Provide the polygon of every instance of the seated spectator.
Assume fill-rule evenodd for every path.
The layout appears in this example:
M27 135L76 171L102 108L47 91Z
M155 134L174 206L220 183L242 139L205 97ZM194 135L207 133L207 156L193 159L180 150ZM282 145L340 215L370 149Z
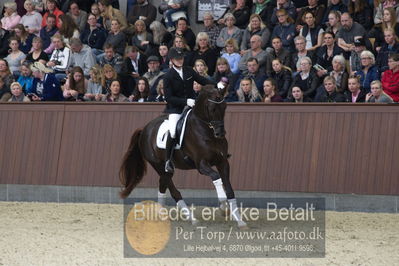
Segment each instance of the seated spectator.
M22 62L25 60L26 56L19 48L19 44L18 40L14 37L13 37L9 39L10 52L8 56L4 58L8 63L8 65L11 71L16 78L19 75Z
M244 75L248 72L247 63L248 59L251 58L256 58L259 65L260 71L261 72L265 73L266 71L266 60L267 54L261 47L261 38L259 35L255 35L251 37L251 49L244 54L241 58L239 64L239 68Z
M328 5L324 12L324 16L321 24L326 25L328 21L328 15L329 15L331 11L337 11L342 14L343 13L348 11L347 5L342 2L342 0L330 0ZM350 2L353 0L349 1Z
M240 87L240 82L243 78L248 77L254 80L256 86L260 94L263 94L263 82L268 78L265 74L265 72L260 70L259 61L255 58L249 58L247 61L247 70L246 74L242 73L236 82L235 89L236 90L238 90L239 85ZM230 101L234 101L234 97L231 98Z
M108 31L112 31L112 24L113 20L117 20L119 25L119 29L120 31L124 31L128 26L126 18L121 11L117 9L112 6L109 0L99 0L98 2L98 6L101 13L101 15L103 19L103 27Z
M12 97L10 87L5 85L3 78L0 77L0 103L3 102L8 102L11 97Z
M289 51L283 48L281 38L277 36L272 39L272 45L273 49L270 49L269 53L267 54L266 61L266 73L269 77L270 76L272 71L272 61L277 58L285 65L291 65L291 55Z
M2 27L2 24L0 20L0 58L3 58L7 56L8 54L9 47L8 44L9 44L10 32Z
M165 95L163 87L164 82L163 79L161 79L158 84L156 89L157 93L155 99L151 99L151 101L158 102L166 102L165 97ZM193 87L193 89L195 89L195 85ZM193 83L195 84L196 82Z
M134 25L137 20L143 20L145 23L148 29L152 22L156 21L157 11L156 7L153 5L147 0L137 0L137 3L133 6L129 12L127 19L127 22L133 25Z
M110 83L109 92L105 95L101 96L101 98L100 99L100 94L96 95L96 99L97 101L108 102L128 102L128 100L121 92L121 84L119 80L113 79L115 80L111 80Z
M285 9L280 9L276 12L278 19L278 24L274 27L272 35L272 41L274 37L278 37L281 39L284 49L290 52L294 52L294 40L296 33L295 25L294 24L294 20L290 17Z
M260 37L261 43L261 49L266 49L267 45L269 44L270 38L270 31L262 21L259 15L256 14L252 14L250 18L250 22L247 28L244 30L242 39L240 47L240 50L244 51L249 50L251 46L250 41L254 35L256 35Z
M35 62L31 67L32 72L34 77L31 94L31 101L60 101L64 100L62 94L61 87L60 89L60 84L54 73L52 69L48 68L43 64L39 62Z
M150 90L148 80L144 77L140 77L137 81L135 89L134 88L133 94L129 97L129 101L134 102L148 102L150 99Z
M341 28L341 21L340 23L341 17L341 13L337 11L333 10L329 12L328 19L328 24L327 22L328 27L326 28L326 32L333 32L335 36L336 36Z
M210 80L211 80L211 78L208 73L208 68L204 60L201 59L197 59L194 64L194 66L193 68L199 75L204 77Z
M228 61L223 57L219 57L216 64L216 70L212 78L217 84L224 76L228 80L229 84L236 84L236 81L237 77L231 70ZM229 86L232 87L234 90L234 86Z
M299 72L300 70L300 59L306 57L308 57L312 59L314 54L312 51L308 51L306 48L306 41L305 37L301 36L297 36L294 40L296 51L296 52L292 54L291 63L291 68L294 73Z
M356 76L350 76L348 80L348 92L347 90L344 94L347 102L357 103L360 102L365 102L365 98L367 93L361 88L360 77Z
M34 34L38 36L41 29L42 17L40 13L36 11L32 1L28 0L24 2L24 8L26 9L27 13L23 16L22 17L19 23L23 25L30 34Z
M168 54L169 50L167 45L165 44L161 44L159 47L158 52L159 50L160 65L160 69L162 72L166 72L169 68L169 61Z
M15 79L9 68L8 63L5 59L0 59L0 77L4 85L3 87L2 85L3 91L4 94L4 91L10 91L10 87L11 83L15 81ZM7 101L9 97L7 99L3 99L3 101ZM1 95L0 97L1 99Z
M261 0L258 0L254 1L251 12L252 14L256 14L260 16L262 20L266 25L270 26L272 25L271 21L272 13L273 15L273 10L276 6L276 2L274 1Z
M383 10L387 8L394 8L397 15L399 18L399 2L396 0L380 0L378 6L374 6L375 11L374 9L375 14L374 19L374 24L379 24L383 22Z
M310 51L313 51L320 47L322 43L323 36L322 34L324 31L320 25L319 24L315 24L315 18L313 13L309 11L308 11L303 14L303 20L305 21L305 25L300 29L299 35L305 37L306 41L306 49Z
M121 25L119 21L113 18L111 26L111 30L108 35L104 44L106 45L109 44L113 46L115 52L119 54L119 55L123 55L126 47L126 40L127 42L126 36L121 30Z
M45 11L44 6L44 1L42 0L32 0L32 4L33 4L35 10L40 13L42 14Z
M383 89L385 93L389 95L393 100L395 102L399 102L399 54L392 54L389 56L388 63L389 69L384 72L383 72L381 80Z
M362 70L358 71L354 74L360 76L360 80L362 88L368 93L369 91L370 93L370 85L372 81L381 79L380 78L380 74L379 74L377 66L375 64L375 59L374 54L369 51L366 50L361 53L361 58Z
M133 46L135 46L143 53L147 56L151 53L151 46L153 43L153 35L149 32L146 30L146 26L143 20L137 20L134 25L135 31L135 33L132 38L131 42Z
M195 45L196 45L196 37L193 31L188 27L188 23L187 19L182 17L183 18L180 18L176 21L177 25L176 32L175 30L174 35L180 37L184 38L187 44L190 48L190 50L193 50Z
M111 65L107 64L103 66L101 80L102 89L101 94L96 94L95 97L96 102L107 94L110 94L110 86L112 81L118 78L118 75L114 68Z
M3 29L10 31L14 30L15 26L20 23L21 18L17 13L17 4L14 2L8 2L4 3L4 16L1 20L2 25Z
M241 57L239 53L238 52L238 44L236 40L232 38L233 39L228 39L225 43L225 47L224 52L221 57L226 59L228 61L231 71L235 74L239 74L240 70L239 68L239 64Z
M105 42L107 38L107 32L102 28L97 25L96 19L95 15L89 13L88 18L88 24L87 26L80 35L80 39L82 43L88 45L91 49L92 47L92 51L95 56L99 55L104 52L103 51L103 47Z
M103 67L104 65L108 64L112 66L118 74L122 73L123 63L124 65L123 60L122 56L121 56L115 52L112 44L105 44L104 47L104 53L97 58L97 61L99 65Z
M148 73L147 71L142 77L146 78L149 84L151 95L151 97L156 97L157 93L156 89L158 84L163 77L165 73L161 71L160 70L160 61L158 56L153 55L147 58Z
M71 63L71 53L70 49L66 46L61 35L57 34L52 37L52 42L55 48L50 58L49 62L45 64L52 69L55 73L55 75L59 81L65 78L66 76L66 72L68 69Z
M332 61L333 68L331 72L328 74L331 76L335 79L338 92L343 93L348 90L348 81L349 75L346 70L346 63L345 58L341 55L335 55Z
M363 26L356 22L354 22L350 15L348 13L344 13L341 17L341 25L342 25L341 29L338 34L338 44L341 48L347 52L350 52L354 50L354 41L357 39L366 35L366 32Z
M247 27L248 23L251 13L250 8L246 5L245 0L235 0L236 3L231 5L225 12L225 14L223 14L222 18L218 20L218 24L224 25L223 24L225 23L223 17L226 13L232 13L235 18L235 23L234 25L241 29L245 29Z
M176 18L171 17L178 12L184 11L185 13L189 1L179 0L163 0L160 5L159 8L160 13L164 15L164 18L168 31L171 32L175 30L175 22Z
M102 90L101 79L102 76L101 69L98 65L91 67L89 74L90 74L90 78L88 82L86 93L84 96L84 100L88 101L92 101L95 100L95 95L100 94L102 94Z
M392 29L394 30L396 35L398 36L399 32L399 25L397 22L397 17L396 12L394 8L390 7L383 10L383 14L384 14L382 23L374 26L370 32L368 33L368 37L370 38L374 38L374 46L376 51L378 52L381 48L384 42L384 33L385 29Z
M276 81L270 78L266 80L265 80L263 84L263 88L264 92L263 102L267 103L274 102L283 102L283 98L277 93L277 90Z
M63 38L63 42L64 40L65 44L69 45L69 40L72 38L78 38L80 37L80 33L78 27L70 16L64 14L59 16L59 25L60 23L59 33Z
M292 82L292 75L291 71L287 66L283 65L280 59L277 58L272 61L272 69L270 77L275 81L276 88L276 92L284 99L288 96L288 92Z
M367 1L359 0L350 0L352 1L348 1L348 13L352 16L353 20L357 22L362 25L367 31L371 29L373 25L373 10L372 8Z
M89 80L85 79L83 71L81 67L77 66L74 66L69 74L65 84L63 87L63 97L68 101L74 101L83 100L83 98L86 93L88 86L88 81Z
M330 32L324 32L323 37L324 41L324 45L318 48L315 55L315 64L317 64L324 68L324 70L318 70L317 73L319 77L322 77L327 74L327 73L332 71L332 61L335 56L344 54L344 50L338 46L336 42L335 41L335 37L334 33Z
M221 30L214 22L214 18L211 12L205 12L203 18L204 24L204 28L203 32L207 33L207 34L209 38L209 43L211 47L218 47L216 44L218 38L220 34Z
M51 14L49 14L46 19L46 26L42 27L40 31L40 37L42 41L42 45L43 49L46 54L50 54L54 51L54 47L52 44L51 38L56 34L58 33L58 29L56 26L56 19L55 15Z
M210 46L209 40L209 36L204 32L200 32L197 36L196 45L192 55L192 61L191 66L194 66L194 64L197 59L201 59L205 61L207 65L208 69L208 73L211 77L212 76L215 70L217 58L218 58L218 55L214 48Z
M88 16L87 12L83 10L80 9L78 3L75 1L70 1L69 4L69 12L66 14L71 17L76 25L77 25L79 32L82 32L86 27Z
M359 38L354 41L354 50L351 51L351 55L349 59L350 67L350 72L353 76L357 71L361 71L362 70L362 66L360 56L362 52L366 50L366 45L363 37Z
M290 95L286 100L286 102L302 103L305 102L312 102L312 101L308 96L304 95L303 91L300 86L295 86L293 87L292 87Z
M323 92L317 95L314 101L315 102L346 102L346 97L341 93L337 91L336 80L331 76L327 76L324 78L323 85Z
M385 41L378 53L376 61L376 64L380 74L388 69L388 58L390 54L392 54L399 53L399 44L397 40L397 37L393 29L386 29L384 32L384 37Z
M89 73L91 68L96 64L96 60L92 52L91 48L87 45L83 45L79 38L72 38L70 41L70 45L72 61L71 66L77 67L77 66L83 69L84 75L85 77L89 77Z
M65 14L60 10L58 9L56 0L47 0L46 2L47 12L43 15L42 22L41 26L42 28L46 26L48 22L47 19L47 17L51 14L55 16L55 26L59 29L61 25L59 20L59 16Z
M312 12L315 18L315 25L321 25L324 16L325 10L326 8L324 4L319 4L318 2L320 1L316 0L308 0L308 6L303 7L297 9L297 16L296 23L297 31L299 31L305 23L303 19L305 13L308 12Z
M26 60L27 61L31 63L33 63L39 61L44 64L46 64L49 59L48 55L43 51L42 46L42 41L40 37L34 37L32 43L32 52L27 55Z
M32 73L31 68L30 70L31 65L30 63L25 61L21 66L20 69L20 74L17 80L17 81L21 86L23 91L27 93L32 91L33 80Z
M300 59L300 72L295 76L293 80L292 87L297 86L301 88L302 88L303 94L308 97L312 99L315 96L317 87L319 86L319 79L316 72L313 68L311 59L308 57L304 57Z
M242 36L242 31L238 27L234 25L235 21L235 17L230 13L226 13L224 16L224 23L225 27L222 28L218 37L216 41L216 46L220 49L224 48L225 46L226 41L230 39L234 39L237 43L241 44ZM238 51L238 46L237 49Z
M184 38L179 36L175 36L172 47L179 48L183 52L185 60L184 61L184 65L187 66L192 66L192 61L193 53L190 48L187 44Z
M147 65L147 58L144 54L140 53L137 47L133 46L128 46L125 51L125 58L122 72L125 73L131 73L135 79L136 78L137 78L144 75L148 70Z
M237 91L238 102L260 102L262 99L261 95L260 95L255 83L252 78L246 77L240 81L240 85L238 90Z
M366 95L366 99L365 100L366 102L379 103L392 103L394 102L392 98L383 91L381 81L377 80L376 80L371 83L371 92Z
M105 30L104 27L103 17L101 15L101 11L99 9L98 3L93 3L91 6L91 14L93 14L96 18L96 23L98 28L101 28Z
M33 34L31 34L25 29L24 25L20 24L16 25L16 26L14 30L15 36L18 40L19 44L19 48L24 54L28 54L31 51L32 47L32 42L34 37L37 37Z
M30 100L23 92L22 85L17 82L13 82L10 87L11 87L11 93L12 95L8 102L30 102Z
M169 32L166 29L162 23L158 21L155 21L151 23L149 27L152 32L153 38L153 43L150 43L151 48L148 53L148 56L157 54L158 52L159 47L161 44L165 44L169 47L173 45L173 40L174 36Z

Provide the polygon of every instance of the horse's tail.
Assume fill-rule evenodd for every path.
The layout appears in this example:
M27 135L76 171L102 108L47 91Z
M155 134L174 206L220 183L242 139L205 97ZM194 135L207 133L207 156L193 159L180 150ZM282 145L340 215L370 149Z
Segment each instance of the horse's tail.
M137 129L134 133L131 139L129 147L124 157L120 168L119 175L120 181L124 187L123 188L120 193L121 198L126 198L138 184L139 184L146 172L146 162L143 157L141 151L139 147L139 140L143 129Z

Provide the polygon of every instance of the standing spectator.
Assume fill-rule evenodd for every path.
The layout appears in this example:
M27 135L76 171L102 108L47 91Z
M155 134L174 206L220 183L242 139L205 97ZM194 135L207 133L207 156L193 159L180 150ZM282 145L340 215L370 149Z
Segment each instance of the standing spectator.
M277 11L284 9L290 18L295 22L296 18L296 8L294 4L291 0L277 0L277 5L273 10L273 12L271 18L271 23L273 27L279 23L279 21L277 15Z
M218 37L216 41L216 46L220 49L225 47L225 44L227 40L231 39L235 39L235 41L239 44L241 44L242 36L242 31L238 27L234 25L235 21L235 17L230 13L226 13L224 16L224 23L225 27L222 28Z
M90 79L89 79L86 93L84 96L84 100L88 101L92 101L95 100L95 96L102 93L102 89L101 80L102 75L101 68L98 65L94 66L90 69Z
M305 37L301 36L297 36L296 38L295 36L294 42L296 50L296 52L292 54L291 64L291 68L294 73L300 71L300 62L299 64L300 59L304 57L308 57L312 59L313 55L313 52L306 49L306 41Z
M389 56L388 63L389 69L384 72L383 72L381 81L384 92L388 94L395 102L399 102L399 54L392 54Z
M47 11L43 16L42 21L42 25L41 23L42 28L46 26L48 22L47 21L47 17L51 14L53 14L55 16L56 20L56 24L55 24L57 28L60 28L59 16L65 14L60 10L58 9L57 5L56 0L47 0L46 4L47 6Z
M318 0L308 0L308 6L299 9L297 16L296 23L297 31L299 31L305 23L304 19L303 21L304 15L305 13L310 12L312 13L315 19L315 25L319 26L320 25L322 24L323 16L324 18L325 9L325 5L321 4L318 3Z
M251 58L256 58L259 64L260 71L264 73L265 73L266 69L266 60L267 54L261 47L261 38L259 35L255 35L251 37L250 46L251 44L251 49L244 54L241 58L239 64L239 68L244 75L248 72L247 65L247 61Z
M24 2L24 8L26 9L27 13L21 18L20 23L23 24L29 33L34 34L38 36L41 29L42 17L42 15L36 11L35 10L32 1L28 0Z
M55 75L59 81L66 77L66 72L68 69L71 63L71 53L70 49L66 46L61 35L57 34L52 37L52 42L55 48L50 58L50 60L46 65L51 68L55 73Z
M342 27L338 34L338 45L344 50L348 52L350 52L354 50L354 41L357 39L366 35L366 32L363 26L356 22L352 22L354 21L348 13L344 13L341 17L341 23Z
M42 27L41 31L40 32L40 38L42 39L43 43L43 48L45 53L50 54L54 51L54 47L52 44L51 39L57 32L58 34L58 29L56 26L56 19L55 15L51 14L49 14L46 19L47 20L46 25L47 26Z
M350 76L348 80L348 91L345 92L346 101L352 103L365 102L365 98L367 93L363 90L362 89L360 83L360 78L357 76Z
M135 34L133 36L131 41L132 45L137 47L140 51L148 56L151 52L151 47L153 43L153 35L149 32L147 31L145 23L141 20L137 20L134 25L135 30Z
M112 19L111 26L111 30L109 33L105 42L105 45L109 44L113 46L114 47L114 51L120 55L123 55L126 45L126 40L127 42L126 36L121 30L121 26L120 22L116 19Z
M69 2L69 9L70 11L66 14L71 17L77 26L80 33L81 32L86 28L86 27L88 15L86 11L80 9L78 4L76 1L73 1Z
M17 14L16 9L17 11L17 6L15 2L6 2L5 4L4 2L5 13L4 11L4 16L1 20L2 24L2 27L6 30L12 31L15 27L16 25L20 23L21 17Z
M238 90L237 91L238 102L260 102L262 99L261 95L260 95L255 83L252 78L246 77L240 81L240 85Z
M370 6L367 1L361 0L350 0L352 1L348 1L348 13L352 16L353 20L357 22L362 25L367 31L371 29L373 25L373 10Z
M122 31L124 31L128 26L126 18L121 11L114 7L112 5L109 0L99 0L98 2L98 6L101 13L101 15L103 19L103 24L104 28L108 31L112 30L112 21L116 19L119 23L121 32Z
M31 67L34 78L32 89L32 101L62 101L63 99L62 93L58 79L55 76L52 69L46 67L41 62L35 62Z
M362 70L356 72L356 75L360 76L360 82L362 87L367 93L370 92L370 85L372 81L381 79L380 78L380 74L379 74L377 66L375 64L375 58L374 54L367 50L366 50L361 53L361 58Z
M140 19L141 20L145 22L147 28L149 27L152 22L156 21L157 11L156 7L150 3L149 2L148 0L137 0L137 3L133 6L129 12L127 19L128 23L134 25L136 21Z
M32 42L35 36L35 35L30 33L27 31L26 30L23 24L17 24L17 25L14 30L15 36L15 37L18 40L20 49L23 53L27 54L31 51L32 47Z
M319 79L316 72L312 67L312 62L310 58L308 57L304 57L300 59L300 71L294 78L293 82L292 87L297 86L301 88L304 94L304 96L306 96L312 99L316 94L316 90L319 85Z
M232 13L235 18L235 26L236 26L241 29L245 29L247 27L248 23L251 13L250 8L246 5L245 0L235 0L236 3L231 5L226 11L224 15L227 13ZM222 18L218 20L218 24L222 24L223 25L225 23L223 18Z
M46 64L49 59L48 55L44 52L42 47L43 47L42 39L39 37L35 37L32 42L32 52L27 55L26 60L27 61L31 63L33 63L39 61L43 64Z
M288 15L287 11L284 9L279 9L276 13L278 20L278 24L274 27L272 35L272 39L275 37L279 37L282 41L283 48L290 52L294 52L294 39L296 34L295 25L293 24L294 20L290 17Z
M270 78L266 80L265 80L263 84L263 88L264 92L263 102L267 103L274 102L283 102L283 98L277 93L277 90L276 81Z
M222 57L226 59L228 61L231 71L235 74L239 74L240 70L239 68L239 64L241 57L239 53L238 52L238 44L236 40L237 39L232 38L228 39L225 43L225 51L222 55Z
M191 65L194 66L194 62L198 59L202 59L206 62L208 69L208 73L211 77L212 76L215 70L217 58L218 58L218 55L214 48L211 47L209 41L209 36L204 32L200 32L197 36L196 45L195 49L193 53L192 61Z
M82 43L87 45L91 48L93 53L95 56L99 55L104 52L103 51L103 47L107 37L107 34L105 30L97 25L97 21L95 15L89 13L88 18L88 25L80 35L80 39Z
M255 14L252 14L250 18L250 23L243 33L243 36L240 48L243 52L244 51L250 48L250 41L252 36L256 35L260 37L261 41L261 49L265 49L269 42L270 36L270 31L262 21L259 15Z
M188 27L188 23L187 19L182 17L177 20L177 28L175 32L175 36L183 37L190 48L192 50L193 50L196 43L196 37L192 30Z
M2 23L0 20L0 58L3 58L7 56L8 54L9 47L8 45L10 36L10 32L2 27Z
M156 97L157 93L156 89L160 80L163 78L164 72L160 71L160 61L158 57L158 56L153 55L147 58L148 73L147 71L142 77L146 78L149 84L151 95L152 97Z
M382 73L388 69L388 58L390 54L394 54L399 53L399 44L397 40L397 37L393 29L389 28L384 31L384 36L385 42L382 46L378 53L376 61L376 64L379 70L379 73Z
M341 28L341 21L340 23L341 17L341 13L337 12L339 11L331 10L328 16L328 24L327 22L328 27L326 28L326 32L333 32L336 36Z
M336 83L336 80L331 76L326 76L323 81L323 93L317 95L314 101L317 102L346 102L346 97L338 91Z
M269 50L271 51L267 54L266 61L266 73L269 77L271 73L272 71L272 61L277 58L286 66L291 65L291 55L289 51L283 48L281 38L277 36L272 39L272 47L274 48Z
M366 102L379 103L392 103L394 102L392 98L383 91L381 81L377 80L376 80L371 83L371 92L366 95Z
M150 90L148 80L144 77L142 77L138 79L136 84L137 84L134 90L132 95L128 99L132 102L148 102L150 99Z
M303 17L303 21L305 21L305 25L300 29L299 35L305 37L306 41L306 49L310 51L314 51L315 50L322 45L323 37L322 33L325 31L321 28L321 26L315 23L315 18L313 13L309 11L306 12L304 12Z
M90 47L86 45L83 45L79 38L72 38L70 41L70 48L72 53L71 56L72 62L71 66L76 67L80 67L83 71L85 77L89 77L90 69L96 64L96 60L94 56Z
M204 25L204 32L208 34L209 39L209 43L211 47L218 47L216 46L217 38L219 37L221 29L214 23L214 18L211 12L205 12L203 17Z
M30 102L30 100L23 92L23 90L21 84L17 82L13 82L10 87L11 87L11 91L12 97L7 101L10 102Z
M100 66L103 66L107 64L111 65L115 70L118 74L122 73L123 64L123 60L122 56L116 53L112 45L110 44L105 44L104 47L104 53L97 58L97 61Z
M276 91L283 99L287 98L289 89L291 85L292 81L292 75L291 71L287 66L283 65L279 58L277 58L272 61L272 66L273 70L271 73L270 77L275 81L276 85Z
M19 76L20 70L21 65L26 56L19 48L19 44L18 40L14 37L11 37L9 41L9 45L11 49L11 50L8 56L4 58L8 63L8 65L11 71L15 77Z

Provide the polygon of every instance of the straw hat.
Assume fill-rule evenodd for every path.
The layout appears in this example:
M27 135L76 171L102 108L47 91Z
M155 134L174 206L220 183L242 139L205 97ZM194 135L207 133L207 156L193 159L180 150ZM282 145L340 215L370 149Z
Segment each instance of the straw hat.
M35 62L31 67L32 72L36 71L40 71L46 73L52 73L53 71L52 69L48 68L43 64L40 62Z

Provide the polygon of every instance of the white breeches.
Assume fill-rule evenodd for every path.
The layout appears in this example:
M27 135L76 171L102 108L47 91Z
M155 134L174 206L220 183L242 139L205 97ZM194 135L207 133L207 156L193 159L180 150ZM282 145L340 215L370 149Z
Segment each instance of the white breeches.
M169 124L169 128L172 139L176 137L176 127L177 123L181 116L181 114L177 114L173 113L174 114L169 114L168 118Z

